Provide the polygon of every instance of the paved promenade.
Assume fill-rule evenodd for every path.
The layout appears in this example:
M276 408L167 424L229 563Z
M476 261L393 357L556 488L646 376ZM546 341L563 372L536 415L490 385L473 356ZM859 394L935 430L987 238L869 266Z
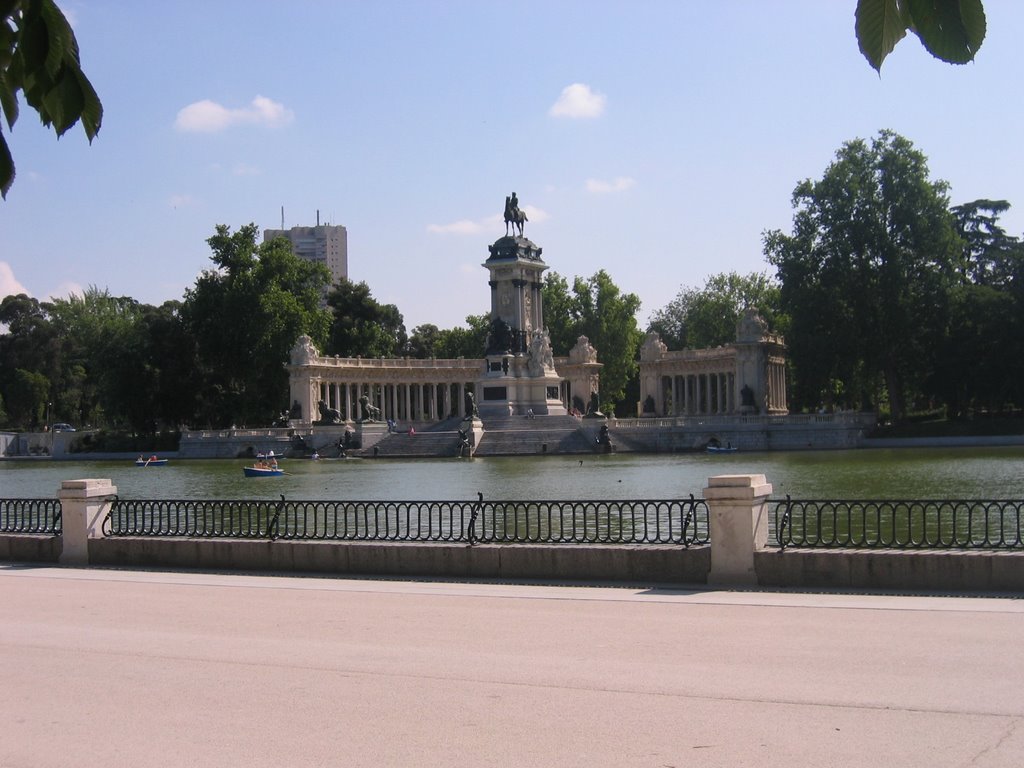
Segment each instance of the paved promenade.
M404 766L689 766L1021 766L1024 759L1024 600L1003 598L852 595L409 582L0 566L0 767L9 768Z

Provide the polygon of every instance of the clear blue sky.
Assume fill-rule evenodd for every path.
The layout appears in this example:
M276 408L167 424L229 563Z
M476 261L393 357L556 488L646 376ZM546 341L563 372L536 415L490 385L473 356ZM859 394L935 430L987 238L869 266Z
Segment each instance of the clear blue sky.
M928 155L932 176L950 182L953 204L984 197L1009 200L1015 207L1002 220L1011 234L1024 234L1024 186L1021 106L1023 2L986 0L989 34L974 64L958 67L936 61L910 36L900 44L877 75L858 52L853 29L854 0L623 1L279 2L220 0L167 2L57 0L76 28L84 67L106 106L102 131L90 147L78 126L58 142L26 107L8 138L19 173L0 209L0 295L23 291L42 299L92 285L151 304L178 298L210 264L206 241L217 223L277 228L284 208L285 225L342 224L348 228L350 278L367 282L377 299L398 305L409 329L428 322L447 328L489 308L486 246L504 233L503 198L515 190L531 219L526 229L551 269L571 279L606 269L620 286L641 296L641 323L685 287L700 287L712 273L770 271L762 253L761 232L791 226L790 193L801 178L819 178L843 141L891 128Z

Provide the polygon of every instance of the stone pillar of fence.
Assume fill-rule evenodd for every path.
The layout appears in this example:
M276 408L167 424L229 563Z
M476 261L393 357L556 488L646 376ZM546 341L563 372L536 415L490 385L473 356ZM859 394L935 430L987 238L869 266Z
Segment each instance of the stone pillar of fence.
M709 534L711 549L711 567L708 582L714 584L758 585L754 559L754 552L766 546L768 527L768 499L773 490L764 475L720 475L711 477L702 493L709 507Z
M59 496L61 502L62 536L62 550L59 560L60 564L83 565L89 563L88 543L90 539L103 537L102 524L109 511L117 489L109 479L81 479L63 481Z

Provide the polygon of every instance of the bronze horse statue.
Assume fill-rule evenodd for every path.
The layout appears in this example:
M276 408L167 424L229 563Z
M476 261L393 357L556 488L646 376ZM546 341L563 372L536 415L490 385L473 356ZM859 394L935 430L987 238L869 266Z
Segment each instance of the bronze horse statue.
M505 206L504 216L506 227L506 236L509 236L509 225L512 225L512 234L518 226L519 235L523 237L523 230L524 222L528 220L524 212L520 210L517 204L513 204L511 196L507 196Z

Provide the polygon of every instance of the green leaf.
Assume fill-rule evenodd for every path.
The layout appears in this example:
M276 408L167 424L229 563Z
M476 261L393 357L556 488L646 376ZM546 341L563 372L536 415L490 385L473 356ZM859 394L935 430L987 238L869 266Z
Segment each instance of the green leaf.
M97 135L102 124L103 108L100 99L90 82L81 69L76 67L74 70L84 102L80 114L83 126L90 143Z
M52 0L39 0L39 17L45 29L47 38L47 48L45 64L46 72L53 78L57 78L64 58L68 39L73 36L65 18L56 6Z
M7 120L8 127L11 129L17 120L19 113L19 105L15 90L9 86L4 72L0 71L0 108Z
M906 34L909 20L901 9L897 0L858 0L855 16L855 28L860 50L873 68L880 72L881 65L886 57Z
M23 19L17 51L23 61L24 71L28 73L35 72L45 72L49 46L49 38L45 23L38 14L30 14L27 10Z
M949 63L962 64L972 61L983 41L986 33L986 18L981 0L908 0L907 5L912 21L911 27L921 40L926 49L934 56Z
M0 132L0 197L6 199L6 195L13 183L15 176L15 169L13 160L4 135Z
M63 68L55 85L44 97L44 103L53 119L55 132L60 137L77 122L84 105L84 98L75 73L68 68Z

